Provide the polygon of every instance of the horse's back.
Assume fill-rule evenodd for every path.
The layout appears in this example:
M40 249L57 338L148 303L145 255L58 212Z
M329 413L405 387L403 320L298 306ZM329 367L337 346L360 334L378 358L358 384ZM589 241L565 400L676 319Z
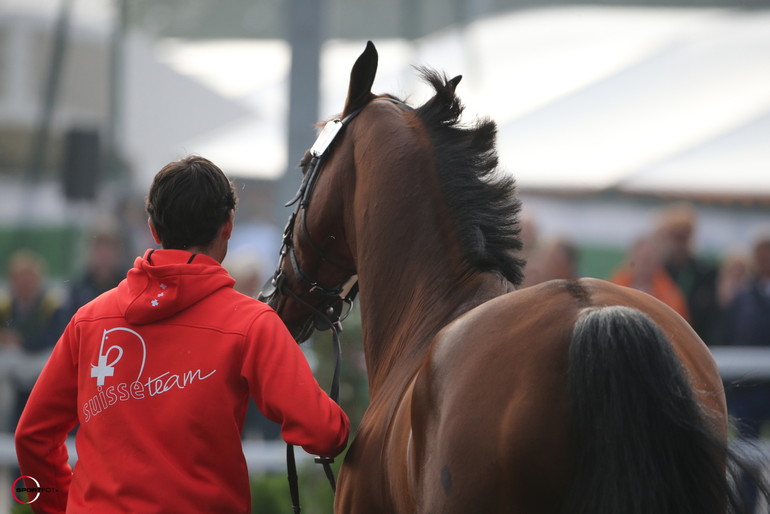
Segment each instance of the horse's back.
M719 375L707 349L683 319L666 306L642 293L594 279L555 281L511 293L489 301L457 319L439 334L415 385L411 410L415 456L421 471L418 480L420 512L493 512L538 513L559 512L571 479L569 423L569 401L567 388L568 352L575 322L585 310L604 305L625 305L642 311L661 327L685 366L690 370L690 378L711 410L720 414L724 409Z

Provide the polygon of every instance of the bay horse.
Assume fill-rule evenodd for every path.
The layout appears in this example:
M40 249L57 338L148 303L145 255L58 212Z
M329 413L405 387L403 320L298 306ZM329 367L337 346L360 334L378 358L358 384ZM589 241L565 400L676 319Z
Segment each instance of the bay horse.
M328 328L337 322L345 282L357 275L370 403L341 467L335 499L336 513L468 513L699 514L732 512L734 500L726 470L731 456L727 446L728 422L722 380L710 352L684 319L650 295L596 279L560 280L517 290L523 276L517 215L520 208L513 179L497 172L494 122L485 118L470 126L459 121L463 108L454 91L461 78L448 79L434 70L421 69L436 95L416 109L392 96L371 93L379 57L371 41L352 68L346 102L341 117L328 123L302 162L303 182L284 236L279 267L261 295L277 311L299 343L307 339L315 327Z

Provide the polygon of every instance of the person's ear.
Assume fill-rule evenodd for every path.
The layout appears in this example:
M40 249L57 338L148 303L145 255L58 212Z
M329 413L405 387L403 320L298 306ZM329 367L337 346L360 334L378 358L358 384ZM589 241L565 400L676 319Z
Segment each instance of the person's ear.
M222 234L225 240L229 240L232 234L234 226L234 209L231 209L228 218L223 225L222 230Z
M157 244L162 246L162 242L159 237L152 221L149 217L147 223L152 235L154 240Z

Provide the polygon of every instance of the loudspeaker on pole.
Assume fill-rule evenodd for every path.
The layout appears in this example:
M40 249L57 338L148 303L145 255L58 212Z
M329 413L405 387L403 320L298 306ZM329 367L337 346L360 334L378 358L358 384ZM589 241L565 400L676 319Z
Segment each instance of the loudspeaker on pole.
M61 178L65 197L69 200L92 200L96 198L101 175L102 164L99 132L92 128L70 128L65 135L65 148Z

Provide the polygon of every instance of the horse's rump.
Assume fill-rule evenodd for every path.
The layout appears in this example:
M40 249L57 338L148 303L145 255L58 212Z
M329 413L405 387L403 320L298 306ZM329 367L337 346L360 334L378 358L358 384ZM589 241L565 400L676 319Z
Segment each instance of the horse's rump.
M494 299L457 320L440 334L415 389L413 423L416 456L424 459L420 495L426 501L423 511L460 512L473 507L509 512L566 512L570 512L581 492L590 490L590 498L604 498L607 505L647 505L638 499L655 485L671 486L675 477L682 479L681 491L697 485L709 490L691 503L715 506L728 497L724 469L726 426L719 414L721 384L714 381L715 368L708 358L708 350L680 317L647 295L594 279L574 282L553 282ZM615 318L614 311L643 316L654 329L620 320L621 336L602 334L594 320ZM585 443L578 430L601 455L620 458L611 465L637 460L640 468L625 467L626 474L585 457ZM599 395L592 387L602 384L599 390L616 392L603 420L585 411ZM673 347L664 332L638 309L645 309L677 339ZM637 512L630 508L593 510L601 501L575 512ZM638 512L687 512L678 496L671 510L642 510ZM596 485L590 483L586 465L599 472ZM598 307L608 301L635 307ZM625 350L625 359L619 359L612 343ZM617 430L614 441L599 429ZM683 354L691 367L687 373L678 354ZM698 385L698 394L693 393L690 380ZM614 423L613 417L626 418L623 424ZM700 397L707 399L707 407L700 408ZM648 411L637 410L644 399ZM576 484L568 501L569 483ZM655 471L657 466L669 466L665 472ZM574 381L564 381L569 369ZM689 467L696 463L701 468L696 472ZM626 488L618 485L627 476Z

